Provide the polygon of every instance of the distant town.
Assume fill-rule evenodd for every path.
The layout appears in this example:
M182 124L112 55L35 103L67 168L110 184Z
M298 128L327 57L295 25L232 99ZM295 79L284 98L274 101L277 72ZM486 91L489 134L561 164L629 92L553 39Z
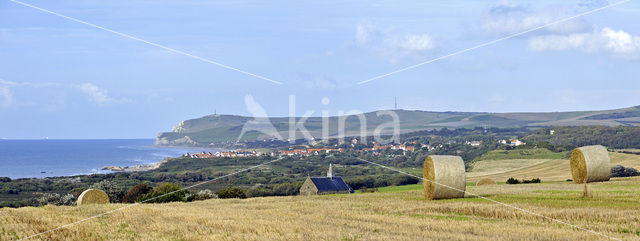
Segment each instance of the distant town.
M348 148L301 148L299 149L295 149L281 150L269 152L260 152L253 150L240 150L242 149L227 151L208 152L204 151L200 153L186 153L182 156L193 158L230 158L255 157L265 155L275 157L298 157L298 158L335 152L345 152L351 150ZM416 150L416 148L422 148L428 151L433 151L437 147L442 148L444 144L440 144L437 146L433 146L425 144L421 144L416 141L406 142L402 144L387 144L383 145L374 141L373 146L368 148L355 149L352 151L361 152L367 152L373 155L380 155L383 150L398 150L403 151L403 155L406 155L406 152L412 152ZM517 139L504 139L499 141L500 144L511 146L519 146L526 145L526 143ZM470 146L477 147L484 143L481 141L466 141L465 144ZM360 141L355 138L352 138L350 147L354 147ZM455 144L456 142L452 140L447 144Z

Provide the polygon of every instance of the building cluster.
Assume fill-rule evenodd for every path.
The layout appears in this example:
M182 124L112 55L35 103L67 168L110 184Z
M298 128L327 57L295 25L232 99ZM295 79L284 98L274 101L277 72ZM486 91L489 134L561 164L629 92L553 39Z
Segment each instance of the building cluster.
M415 146L405 145L407 144L402 144L392 145L394 144L380 145L379 143L375 142L373 147L371 148L366 148L363 150L374 152L388 150L397 150L408 151L410 152L415 151Z
M313 149L302 149L286 150L282 150L278 152L261 153L254 151L238 150L222 152L214 152L188 153L184 154L184 157L199 158L215 158L226 157L230 158L243 157L252 157L259 156L265 154L271 156L278 156L282 157L286 156L293 157L307 157L313 155L319 155L324 153L339 152L344 152L344 149L340 148L333 149L331 148L317 148Z
M526 145L526 143L517 139L504 139L506 140L501 140L500 143L501 144L513 146L517 146Z
M184 157L197 158L222 158L226 157L230 158L245 157L252 157L264 155L283 157L298 157L298 158L324 154L335 152L345 152L345 148L306 148L304 149L281 150L276 152L260 153L255 151L241 150L225 151L223 152L219 151L214 153L210 152L192 153L187 153L183 155ZM374 146L370 148L365 148L357 151L373 152L375 154L381 154L382 151L389 150L399 150L405 152L412 152L416 150L416 146L411 144L417 144L417 142L410 142L403 144L391 144L381 145L380 143L374 142ZM430 151L434 148L426 144ZM425 145L421 146L425 148Z
M184 155L185 157L198 158L207 158L224 157L228 157L232 158L239 157L254 157L259 155L260 154L255 151L235 150L236 151L217 152L213 153L211 152L191 153L187 153Z
M324 153L339 152L344 152L344 149L340 148L316 148L314 149L301 149L287 150L283 150L278 153L279 156L302 157L307 157L313 155L319 155Z
M465 144L472 146L480 146L482 143L482 141L466 141Z

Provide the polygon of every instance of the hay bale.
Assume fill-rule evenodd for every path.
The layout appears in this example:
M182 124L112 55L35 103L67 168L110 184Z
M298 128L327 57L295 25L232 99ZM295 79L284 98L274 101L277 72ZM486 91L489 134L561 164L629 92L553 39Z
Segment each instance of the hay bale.
M587 146L574 149L570 159L571 171L574 182L579 184L592 182L607 181L610 179L611 171L611 167L609 154L606 148L600 145L595 145L593 146Z
M109 199L107 194L104 191L95 189L88 189L83 192L79 196L77 201L77 205L98 204L105 204L109 203Z
M491 185L495 185L498 183L492 179L488 178L483 178L485 179L482 179L476 182L476 186Z
M423 177L423 185L425 198L428 200L436 199L459 198L464 197L466 185L466 176L464 162L462 158L458 156L434 155L429 155L424 162Z

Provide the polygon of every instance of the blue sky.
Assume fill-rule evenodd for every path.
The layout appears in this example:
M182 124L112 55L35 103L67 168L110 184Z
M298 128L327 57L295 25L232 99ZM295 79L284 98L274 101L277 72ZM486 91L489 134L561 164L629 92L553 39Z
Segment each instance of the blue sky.
M128 1L114 0L57 1L23 0L29 4L285 83L279 85L82 24L5 0L0 2L0 138L153 138L159 131L167 131L179 121L214 113L214 108L218 113L246 115L245 96L250 95L261 104L269 116L287 116L289 95L295 95L298 116L310 109L318 116L324 109L334 116L340 110L368 111L392 108L394 96L398 96L399 108L440 111L487 111L491 112L588 110L616 108L640 105L640 2L632 1L546 28L360 85L356 83L370 78L606 5L617 1L400 1L192 1ZM321 103L324 96L330 100L328 106Z

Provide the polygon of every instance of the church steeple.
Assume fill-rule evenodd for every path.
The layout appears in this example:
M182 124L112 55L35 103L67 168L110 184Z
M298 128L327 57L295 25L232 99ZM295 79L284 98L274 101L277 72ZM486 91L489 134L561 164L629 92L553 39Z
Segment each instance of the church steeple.
M327 173L327 177L329 178L333 178L332 165L330 162L329 168Z

